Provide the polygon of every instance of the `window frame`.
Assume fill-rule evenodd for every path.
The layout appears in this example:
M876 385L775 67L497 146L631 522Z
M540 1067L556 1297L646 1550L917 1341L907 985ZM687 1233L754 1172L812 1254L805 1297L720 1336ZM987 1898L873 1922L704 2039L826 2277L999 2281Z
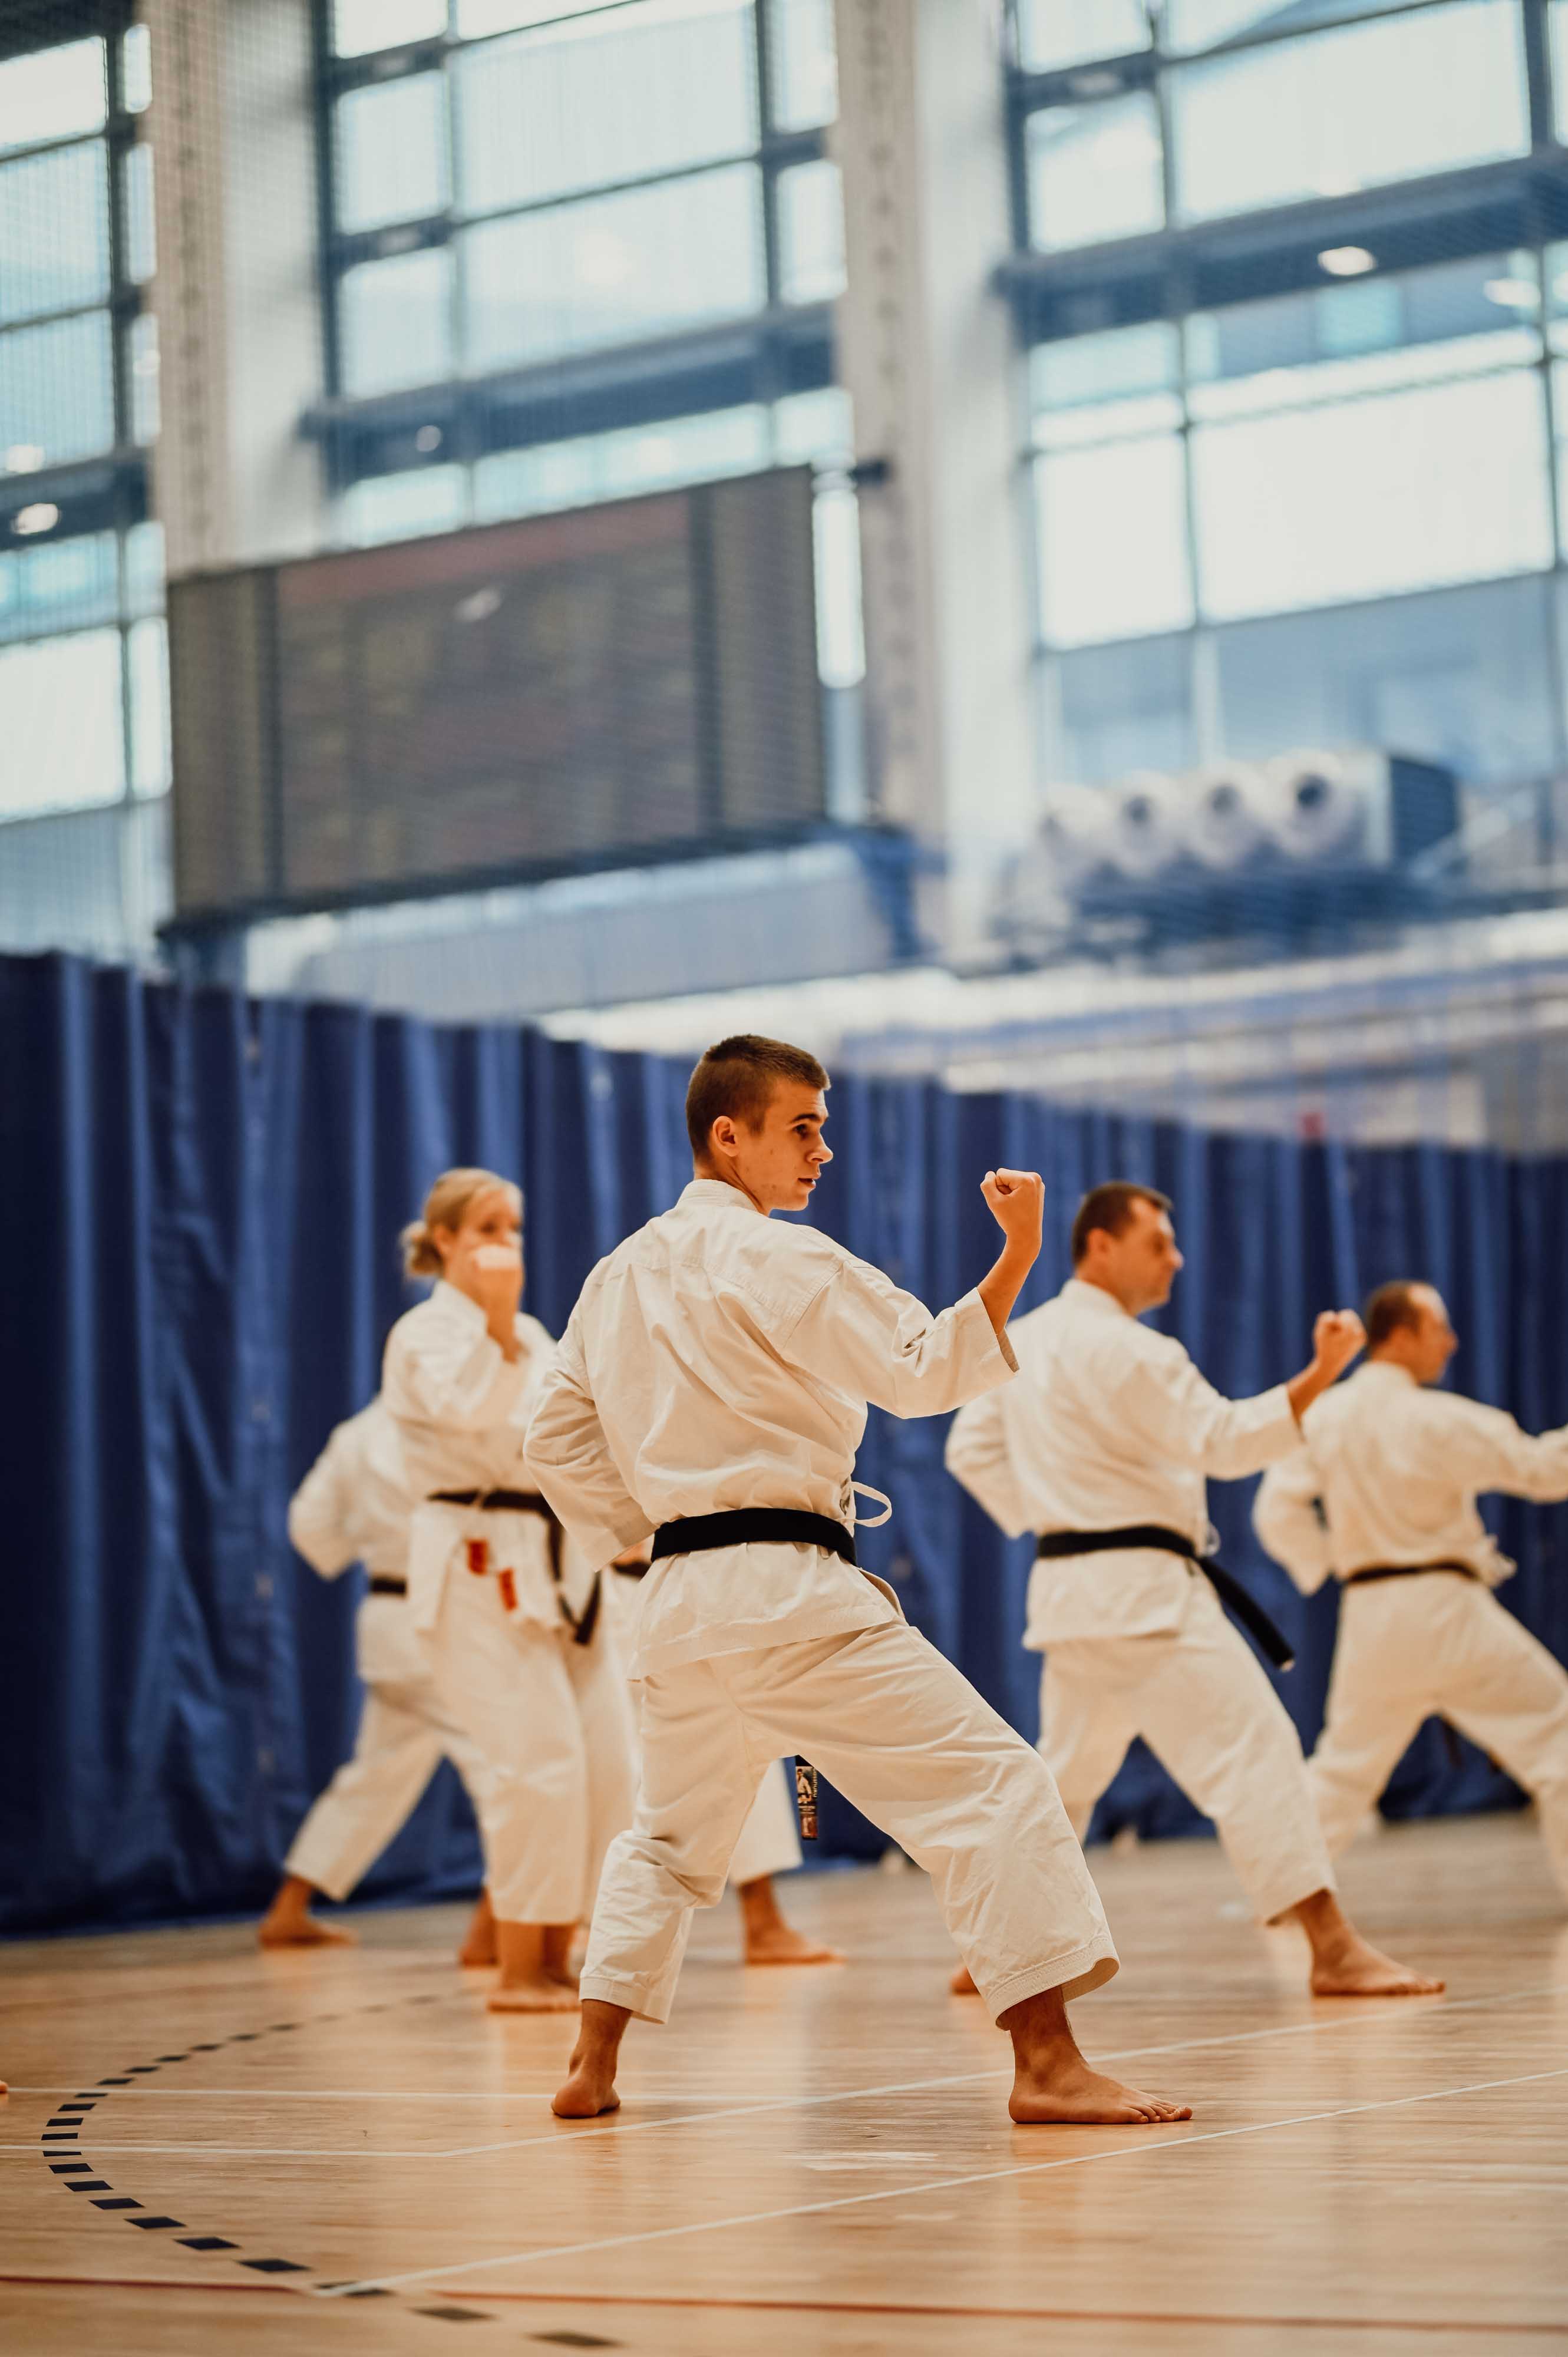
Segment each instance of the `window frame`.
M167 778L154 788L136 783L137 734L131 648L133 631L163 613L162 595L150 601L139 586L131 534L149 521L149 445L136 443L132 342L137 321L151 314L148 284L134 280L127 184L129 156L142 142L142 112L125 104L124 40L137 24L134 0L101 0L70 28L70 39L97 38L105 46L105 113L102 124L91 131L16 145L0 160L6 166L75 148L97 147L104 154L108 283L102 300L54 306L0 325L0 342L40 327L102 316L110 337L112 440L102 448L26 470L0 472L0 552L9 554L58 547L108 532L115 537L113 611L95 619L7 633L6 648L55 641L112 629L118 633L123 783L118 795L90 803L64 803L28 813L29 819L132 804L167 790ZM58 521L43 533L19 533L17 521L27 508L46 504L59 509ZM5 59L68 45L44 38L6 48Z

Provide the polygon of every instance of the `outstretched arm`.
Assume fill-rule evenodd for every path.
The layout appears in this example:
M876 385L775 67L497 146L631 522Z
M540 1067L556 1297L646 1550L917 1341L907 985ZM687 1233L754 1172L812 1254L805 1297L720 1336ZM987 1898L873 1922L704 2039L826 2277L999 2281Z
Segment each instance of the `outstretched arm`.
M840 1257L789 1327L767 1339L787 1360L835 1388L901 1417L946 1413L991 1390L1017 1371L1004 1324L1039 1248L1043 1183L1036 1173L988 1171L982 1191L1004 1236L1003 1250L979 1286L937 1316L870 1265L847 1254Z
M1477 1492L1497 1491L1544 1503L1568 1499L1568 1426L1534 1437L1524 1431L1508 1412L1444 1393L1427 1394L1442 1409L1432 1432L1434 1474L1451 1480L1457 1478Z

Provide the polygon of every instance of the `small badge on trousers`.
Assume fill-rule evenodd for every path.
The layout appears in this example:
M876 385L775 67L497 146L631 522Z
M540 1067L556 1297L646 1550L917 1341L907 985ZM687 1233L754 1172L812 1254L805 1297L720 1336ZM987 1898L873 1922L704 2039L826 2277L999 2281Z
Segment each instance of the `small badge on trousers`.
M489 1569L489 1542L482 1537L468 1539L464 1542L467 1569L476 1576L485 1576Z
M510 1614L519 1608L514 1576L510 1567L502 1567L498 1576L498 1581L504 1608Z
M795 1761L795 1777L796 1797L801 1837L805 1840L815 1840L818 1835L818 1776L814 1766L802 1757L797 1756Z

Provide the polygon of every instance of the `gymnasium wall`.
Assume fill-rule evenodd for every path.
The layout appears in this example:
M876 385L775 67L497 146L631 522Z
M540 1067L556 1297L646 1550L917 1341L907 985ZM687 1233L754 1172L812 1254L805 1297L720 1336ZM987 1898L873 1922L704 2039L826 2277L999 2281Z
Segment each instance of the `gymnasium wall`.
M392 1241L439 1168L478 1160L517 1174L527 1191L528 1306L558 1331L594 1259L674 1198L687 1176L681 1065L505 1026L443 1028L349 1006L183 989L57 954L0 958L0 1204L6 1343L0 1376L0 1526L5 1609L0 1660L0 1929L16 1932L260 1908L300 1815L349 1745L358 1705L351 1628L356 1576L328 1587L294 1557L285 1533L287 1498L335 1421L370 1395L386 1329L406 1304ZM822 1223L937 1305L971 1285L989 1262L991 1228L976 1184L988 1163L1033 1163L1047 1178L1047 1243L1028 1299L1061 1282L1070 1208L1089 1182L1114 1174L1147 1178L1174 1194L1187 1265L1170 1317L1210 1378L1233 1394L1262 1389L1303 1361L1314 1311L1402 1274L1439 1283L1464 1340L1455 1382L1537 1427L1567 1420L1568 1160L1438 1147L1368 1148L1213 1133L901 1081L850 1078L837 1088ZM1036 1729L1036 1662L1019 1649L1028 1547L1004 1542L941 1470L942 1425L873 1418L859 1470L894 1498L894 1520L863 1546L918 1622L1031 1738ZM1301 1600L1250 1541L1246 1483L1215 1487L1224 1552L1297 1638L1299 1663L1280 1688L1309 1742L1319 1720L1334 1634L1334 1597ZM473 1887L478 1858L467 1807L446 1769L366 1893L423 1900ZM1504 1600L1568 1658L1563 1510L1504 1506L1498 1527L1521 1568ZM1396 1773L1387 1806L1400 1815L1509 1804L1514 1788L1471 1749L1455 1765L1429 1726ZM1135 1752L1102 1805L1098 1829L1180 1834L1199 1824L1150 1759ZM874 1854L881 1839L829 1795L822 1854Z

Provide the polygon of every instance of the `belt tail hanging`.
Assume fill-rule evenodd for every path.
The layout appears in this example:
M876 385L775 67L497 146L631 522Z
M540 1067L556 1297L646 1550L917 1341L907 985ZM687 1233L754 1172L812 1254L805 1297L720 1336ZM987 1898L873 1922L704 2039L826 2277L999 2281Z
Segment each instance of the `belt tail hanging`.
M1220 1600L1275 1668L1284 1671L1294 1667L1294 1651L1273 1620L1245 1587L1212 1559L1204 1558L1198 1566L1215 1589Z
M814 1841L818 1836L818 1777L816 1768L803 1757L797 1754L794 1764L796 1800L802 1840Z

